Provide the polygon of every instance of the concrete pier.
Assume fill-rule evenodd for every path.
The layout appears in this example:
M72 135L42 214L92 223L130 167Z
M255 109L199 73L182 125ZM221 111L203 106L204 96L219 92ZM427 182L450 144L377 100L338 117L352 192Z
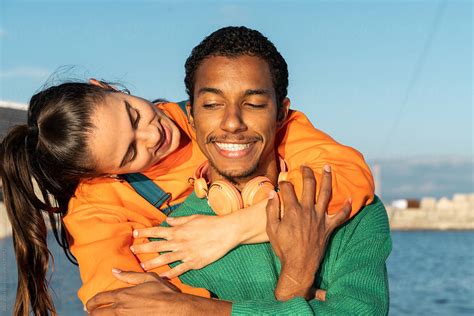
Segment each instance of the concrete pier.
M474 193L468 194L455 194L452 199L444 197L439 199L429 198L423 198L420 202L420 208L415 208L399 209L387 206L387 210L392 230L474 230Z

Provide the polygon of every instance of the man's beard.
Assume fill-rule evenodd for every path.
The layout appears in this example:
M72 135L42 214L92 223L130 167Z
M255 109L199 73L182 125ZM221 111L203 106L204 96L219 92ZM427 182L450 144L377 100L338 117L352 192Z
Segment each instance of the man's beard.
M209 161L210 166L220 175L226 179L228 181L234 185L236 185L240 182L245 180L251 177L255 177L255 173L258 169L259 166L257 162L250 166L245 170L234 171L230 170L220 170L216 167L212 161Z

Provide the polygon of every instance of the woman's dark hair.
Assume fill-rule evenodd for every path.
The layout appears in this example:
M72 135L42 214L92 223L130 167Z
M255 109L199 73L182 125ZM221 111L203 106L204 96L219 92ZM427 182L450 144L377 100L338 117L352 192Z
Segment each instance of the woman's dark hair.
M48 290L47 274L50 253L47 247L47 228L42 214L49 216L55 237L68 256L73 258L69 251L68 235L62 224L62 218L67 212L67 206L81 179L96 176L94 159L88 150L87 141L93 127L92 118L96 105L103 100L110 89L90 84L74 82L62 84L48 88L34 95L29 104L27 124L14 127L3 140L0 145L0 174L2 181L5 206L12 226L14 246L18 269L18 286L14 311L14 315L30 315L30 310L35 315L56 314L53 302Z
M228 26L220 29L212 33L193 49L185 64L185 83L186 89L191 105L193 104L193 98L195 82L195 73L204 60L210 57L217 56L236 58L243 56L256 56L266 61L269 67L276 95L277 103L280 108L284 99L287 95L288 81L288 71L287 64L285 60L271 41L259 32L243 26Z

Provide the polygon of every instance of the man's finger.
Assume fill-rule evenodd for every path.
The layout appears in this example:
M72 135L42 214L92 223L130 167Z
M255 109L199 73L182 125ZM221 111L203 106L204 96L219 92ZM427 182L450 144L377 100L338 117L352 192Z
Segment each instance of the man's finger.
M122 271L118 269L112 269L112 273L117 279L126 283L136 285L141 284L146 282L157 281L158 276L155 275L157 274L151 273L140 272L126 271Z
M329 165L325 165L323 169L323 171L320 190L319 191L318 199L316 203L316 211L322 216L326 213L329 202L331 198L332 190L332 180L331 169Z
M174 251L175 252L170 252L162 254L150 260L142 262L141 265L144 270L149 270L178 261L182 259L182 256L180 252Z
M160 273L160 277L165 278L172 279L179 276L184 273L190 270L189 264L185 263L182 263L173 268L172 269L161 274Z
M293 185L290 182L286 181L281 181L280 183L279 181L280 196L282 200L283 204L283 208L286 214L297 211L299 208L299 203L295 193Z
M326 221L331 229L332 230L338 227L344 223L345 222L346 222L349 217L350 213L352 209L352 201L353 200L349 199L344 202L344 203L342 207L337 213L332 215L328 215L327 221Z
M280 222L280 205L278 193L277 195L275 191L271 191L270 194L266 207L267 219L267 234L273 236Z
M165 240L162 240L158 241L148 242L141 244L137 244L130 247L131 251L135 254L148 253L155 253L167 251L171 251L176 250L175 248L175 244L172 242Z
M179 226L187 223L195 219L195 218L200 215L190 215L192 216L174 217L168 217L166 220L166 222L172 226Z
M135 238L139 238L152 237L157 238L170 239L172 230L174 228L166 227L152 227L148 228L136 229L133 232L133 237Z
M302 197L301 196L302 205L308 209L312 209L312 208L315 204L316 185L316 181L313 170L310 168L306 166L302 166L301 169L303 177L303 181L302 179L303 184Z

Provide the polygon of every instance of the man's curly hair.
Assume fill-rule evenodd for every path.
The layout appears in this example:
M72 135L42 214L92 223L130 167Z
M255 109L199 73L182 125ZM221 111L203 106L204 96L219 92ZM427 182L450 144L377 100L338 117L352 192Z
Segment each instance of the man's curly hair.
M283 100L287 96L288 80L288 72L287 63L271 41L259 32L242 26L238 27L232 26L219 29L208 36L198 45L193 49L185 64L185 73L186 71L185 81L186 91L192 106L195 81L195 74L198 68L205 59L215 56L220 56L232 58L237 58L241 56L254 56L259 57L266 61L269 67L276 95L278 107L280 108Z

